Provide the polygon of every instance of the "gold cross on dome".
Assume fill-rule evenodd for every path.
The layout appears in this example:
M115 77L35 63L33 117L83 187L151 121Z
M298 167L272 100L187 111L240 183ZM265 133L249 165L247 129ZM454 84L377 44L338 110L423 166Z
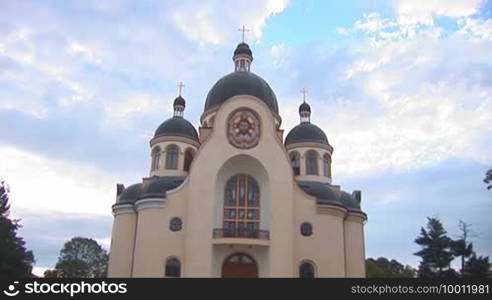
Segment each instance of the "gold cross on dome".
M242 28L238 29L238 31L242 31L242 42L244 42L245 38L245 33L246 31L250 31L251 30L247 29L246 28L243 24Z
M182 92L182 88L185 86L183 82L181 80L177 85L179 89L179 96L181 96Z
M306 102L307 96L308 91L304 88L300 91L303 95L303 101Z

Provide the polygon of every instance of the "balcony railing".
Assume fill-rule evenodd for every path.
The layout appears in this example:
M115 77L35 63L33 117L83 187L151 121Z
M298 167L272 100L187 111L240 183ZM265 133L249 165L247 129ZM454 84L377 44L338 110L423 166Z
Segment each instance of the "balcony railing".
M256 239L269 240L270 236L269 231L265 230L243 228L229 229L217 228L213 230L213 238L249 238Z

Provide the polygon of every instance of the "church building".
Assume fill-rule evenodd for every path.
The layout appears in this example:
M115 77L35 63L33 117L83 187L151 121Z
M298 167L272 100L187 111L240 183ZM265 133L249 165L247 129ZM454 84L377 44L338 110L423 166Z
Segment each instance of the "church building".
M158 126L150 143L150 173L138 183L125 187L118 183L116 202L112 207L114 218L112 233L108 275L113 277L365 277L364 225L368 217L361 209L361 191L347 193L333 183L331 168L333 150L324 131L310 122L311 108L305 98L299 109L300 122L284 137L276 95L267 82L250 70L253 56L248 44L241 42L233 53L235 71L218 80L207 95L198 130L184 118L185 100L180 94L174 101L174 116Z

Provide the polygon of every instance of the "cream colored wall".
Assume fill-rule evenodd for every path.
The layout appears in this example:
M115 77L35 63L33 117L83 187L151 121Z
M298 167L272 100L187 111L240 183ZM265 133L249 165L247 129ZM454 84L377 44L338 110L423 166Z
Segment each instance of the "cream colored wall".
M190 195L188 209L188 215L189 225L185 239L185 272L188 276L199 277L208 277L213 274L212 259L214 249L211 245L212 233L215 223L216 201L223 201L222 197L216 197L218 175L220 170L229 159L239 155L246 155L254 159L267 171L271 194L269 199L261 199L270 202L272 215L270 225L271 237L269 251L276 254L269 257L270 267L269 276L280 277L290 277L294 276L293 255L293 191L293 177L288 158L283 146L277 137L275 121L269 108L261 101L251 96L242 95L231 98L222 105L215 115L214 128L208 139L203 142L195 158L194 164L189 176ZM259 144L255 148L244 150L238 149L230 145L226 133L226 124L229 114L238 107L247 107L257 112L261 121L261 136Z
M133 255L135 236L135 228L137 220L137 216L131 207L126 207L124 213L119 213L117 208L115 208L115 215L113 225L111 238L110 253L108 271L108 277L131 277Z
M344 246L344 226L343 222L346 210L332 206L320 210L315 199L306 195L300 188L295 188L296 204L295 230L293 233L295 241L296 278L299 274L298 268L301 262L307 260L313 262L316 266L316 277L345 277L345 267L344 263L345 259ZM300 227L303 222L308 222L312 224L313 228L313 234L307 237L300 235Z
M365 216L351 213L344 222L345 243L346 269L346 277L366 277L365 268L365 256L364 233L363 225L364 227Z
M300 175L295 177L297 180L316 181L322 182L331 183L332 177L323 176L323 155L328 154L331 160L331 155L329 151L325 149L317 147L314 145L310 147L289 147L288 153L297 152L300 154ZM311 150L315 150L318 154L318 175L306 175L306 152ZM331 174L331 161L330 163L330 176Z
M182 276L186 276L183 272L183 267L187 265L184 259L184 237L188 227L186 213L186 206L188 190L186 180L181 189L178 187L175 192L168 192L167 198L162 208L149 208L138 211L138 220L134 262L133 269L133 277L164 277L164 273L165 261L171 257L176 257L181 261ZM172 217L178 217L182 219L183 223L183 229L179 231L174 232L169 229L169 223Z

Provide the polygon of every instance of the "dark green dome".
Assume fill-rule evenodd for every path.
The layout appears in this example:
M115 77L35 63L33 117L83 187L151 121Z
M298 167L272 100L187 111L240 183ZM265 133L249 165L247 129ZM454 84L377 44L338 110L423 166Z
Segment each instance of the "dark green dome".
M180 105L184 107L185 107L185 99L180 96L176 97L178 98L175 98L173 105L173 106Z
M274 112L278 115L278 103L275 94L266 81L257 75L251 72L245 72L237 71L239 72L234 72L227 75L218 80L209 92L206 99L204 110L205 111L220 105L230 98L237 95L249 95L257 97L265 103Z
M299 109L299 113L303 112L304 111L311 112L311 108L310 105L305 102L304 102L300 105Z
M198 134L196 130L192 124L184 118L175 116L175 117L169 119L163 122L157 129L155 133L154 137L165 136L179 136L189 138L199 142Z
M241 54L246 54L250 56L252 56L252 52L248 44L241 42L237 47L234 52L234 56Z
M123 190L123 191L119 197L118 203L123 204L132 204L141 196L142 192L142 183L137 183L139 184L134 184L129 186Z
M176 176L155 176L148 180L144 181L141 195L138 199L153 198L166 198L166 192L175 188L182 184L186 177Z
M321 129L315 125L308 122L305 122L298 125L291 130L286 137L285 141L285 145L304 142L312 142L325 144L329 144L326 136L322 129Z

